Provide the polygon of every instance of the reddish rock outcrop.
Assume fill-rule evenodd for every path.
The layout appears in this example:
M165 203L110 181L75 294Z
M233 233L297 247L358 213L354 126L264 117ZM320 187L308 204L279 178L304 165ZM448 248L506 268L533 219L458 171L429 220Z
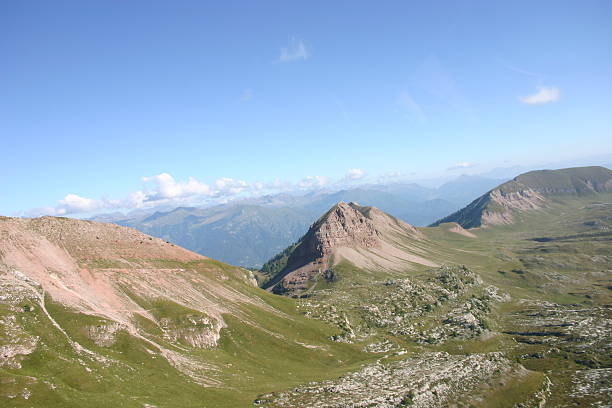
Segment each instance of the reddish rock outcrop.
M342 258L354 263L383 261L392 263L395 259L401 261L408 260L414 262L415 257L411 258L404 250L394 247L397 237L410 237L414 239L421 239L421 233L413 227L373 207L363 207L355 203L340 202L333 207L314 224L310 228L289 258L283 271L270 281L267 288L279 293L299 291L310 287L309 282L327 271Z
M341 246L370 248L380 246L380 234L376 229L373 223L360 212L344 202L340 202L327 213L323 221L314 232L314 239L317 250L321 256L328 255L333 248Z

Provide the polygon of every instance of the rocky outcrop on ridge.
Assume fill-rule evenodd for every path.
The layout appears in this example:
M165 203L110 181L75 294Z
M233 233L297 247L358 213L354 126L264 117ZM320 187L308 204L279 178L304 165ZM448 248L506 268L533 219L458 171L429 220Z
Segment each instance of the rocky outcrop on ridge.
M403 267L406 261L419 263L431 266L436 265L398 246L397 241L405 238L420 239L422 235L416 228L373 207L364 207L357 204L340 202L334 206L312 226L300 241L288 258L286 266L265 287L277 293L284 293L305 290L315 275L323 275L329 272L329 268L342 260L346 260L361 267L370 268L380 266L390 269Z
M473 228L490 225L509 224L513 222L515 214L520 212L537 210L547 206L552 196L585 196L612 191L612 170L602 167L584 167L556 170L544 170L529 172L518 176L514 179L497 187L478 198L462 209L430 225L437 226L443 223L456 222L464 228Z

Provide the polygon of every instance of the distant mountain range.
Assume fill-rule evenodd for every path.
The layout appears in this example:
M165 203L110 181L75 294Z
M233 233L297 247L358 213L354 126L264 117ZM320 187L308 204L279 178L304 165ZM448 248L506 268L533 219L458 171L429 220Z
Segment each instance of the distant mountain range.
M276 194L242 200L206 208L185 207L153 212L140 212L126 215L121 213L104 214L93 217L94 221L109 222L131 227L194 251L225 262L246 267L260 267L263 263L298 239L319 216L338 202L355 202L361 205L376 207L404 221L417 226L427 225L463 207L475 197L484 193L505 180L463 175L436 188L431 188L412 183L373 184L336 191L327 190L310 192L303 194Z

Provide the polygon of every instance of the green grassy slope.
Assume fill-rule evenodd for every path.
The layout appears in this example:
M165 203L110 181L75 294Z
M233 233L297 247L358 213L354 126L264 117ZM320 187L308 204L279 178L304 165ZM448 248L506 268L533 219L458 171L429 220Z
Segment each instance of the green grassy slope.
M518 176L513 180L515 183L510 182L505 184L516 184L528 187L540 192L550 194L563 194L578 195L608 192L612 190L612 184L609 183L612 178L612 171L604 167L592 166L590 167L571 168L556 170L544 170L528 172Z
M466 228L475 228L481 226L484 211L497 212L503 211L491 196L494 191L504 196L508 196L526 191L532 191L553 198L557 196L579 196L610 192L612 191L612 170L602 167L590 167L574 168L555 170L541 170L529 172L518 176L514 179L499 186L475 200L464 208L430 225L435 226L448 222L455 222Z
M117 331L111 344L99 345L90 336L90 327L102 327L113 323L103 318L75 312L47 298L45 303L49 313L65 333L59 330L43 312L34 297L26 294L16 303L1 302L0 317L8 331L0 336L0 345L12 343L14 332L23 338L37 338L35 351L20 358L19 367L0 366L0 400L4 406L85 407L117 406L122 407L141 407L145 404L168 407L228 407L247 406L261 391L272 391L310 381L332 377L355 369L372 358L353 345L332 342L328 338L336 331L327 324L307 318L298 313L294 302L246 285L237 278L226 280L228 286L266 303L271 309L266 310L254 305L242 305L243 318L224 315L227 326L221 330L221 338L218 348L204 349L165 337L159 322L174 328L189 327L189 321L198 317L198 312L165 299L142 298L130 293L136 303L144 304L157 320L137 317L139 327L146 333L145 337L188 359L196 374L201 374L210 385L202 386L169 363L150 342L131 335L122 328ZM193 271L232 267L207 261L177 265ZM96 354L80 353L72 347L66 335L74 342Z
M234 407L247 406L262 391L272 391L304 382L329 378L355 369L373 358L355 346L331 341L335 328L323 322L309 319L298 312L294 301L270 294L254 286L249 271L199 256L127 228L84 221L48 217L34 220L3 219L0 228L0 372L0 406L36 407Z

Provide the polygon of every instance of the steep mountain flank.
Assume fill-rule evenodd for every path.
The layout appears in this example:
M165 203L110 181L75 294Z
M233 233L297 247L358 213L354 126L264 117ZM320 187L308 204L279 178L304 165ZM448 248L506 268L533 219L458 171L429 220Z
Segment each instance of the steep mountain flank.
M126 227L89 221L51 217L28 219L0 217L0 406L89 407L111 406L226 407L245 406L259 392L310 380L328 372L330 359L357 360L363 357L328 340L325 328L293 312L290 305L279 306L275 296L258 289L250 271L221 263ZM309 367L296 375L288 375L300 361L309 361Z
M317 275L322 275L329 280L334 280L332 267L345 260L361 268L371 268L380 267L393 270L405 268L406 262L432 266L437 264L426 259L407 243L405 239L416 240L422 239L421 233L412 226L389 215L373 207L364 207L357 204L340 202L334 206L313 225L289 254L282 270L274 271L275 275L265 287L277 293L288 291L300 291L308 288Z
M508 224L513 223L514 215L518 212L535 210L545 207L550 200L556 197L595 195L612 191L612 171L603 167L585 167L556 170L546 170L534 171L523 174L510 181L499 186L473 201L468 206L436 222L431 226L436 226L448 222L455 222L466 228L472 228L489 225Z
M237 269L228 272L220 270L207 258L131 229L115 225L61 218L45 217L37 219L19 219L3 218L0 222L0 254L1 284L8 295L17 288L34 295L40 308L46 311L46 302L51 300L73 311L106 319L105 325L88 328L91 340L112 344L117 331L122 330L150 345L180 371L204 384L212 384L203 372L196 374L198 364L186 363L179 353L148 335L137 322L139 318L149 319L162 327L164 340L177 344L184 343L197 348L215 347L220 337L220 330L226 326L223 315L228 314L245 318L239 304L255 304L260 307L268 307L264 303L222 283L231 277L248 281L248 274ZM153 304L168 302L192 311L189 317L193 323L174 321L166 316L156 315ZM71 345L79 352L86 349L73 340ZM193 270L185 270L184 265L192 265Z

